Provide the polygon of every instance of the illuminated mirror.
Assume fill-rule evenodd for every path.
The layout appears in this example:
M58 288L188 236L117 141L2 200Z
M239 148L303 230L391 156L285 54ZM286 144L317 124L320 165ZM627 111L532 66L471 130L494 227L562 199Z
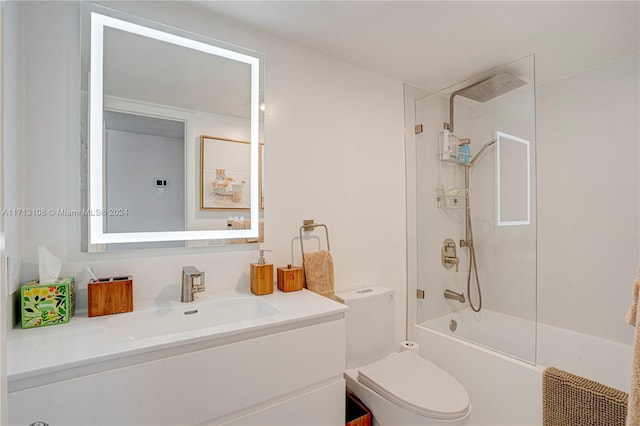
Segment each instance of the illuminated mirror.
M139 248L161 246L184 245L183 241L236 239L241 238L254 239L259 236L261 184L259 161L261 123L260 98L262 56L255 52L92 5L85 13L90 21L90 50L86 67L86 86L88 93L87 152L87 179L88 245L93 246ZM238 179L245 187L240 199L235 185L236 195L216 192L220 200L209 200L210 205L223 205L221 209L203 209L200 194L214 184L216 177L202 181L202 168L232 169L239 161L248 164ZM233 151L227 156L213 156L213 164L203 164L200 149L202 135L219 139L243 141L247 149ZM227 217L245 217L246 229L231 229Z
M530 175L530 141L498 131L496 135L496 162L497 206L497 226L529 225L531 220L531 198Z

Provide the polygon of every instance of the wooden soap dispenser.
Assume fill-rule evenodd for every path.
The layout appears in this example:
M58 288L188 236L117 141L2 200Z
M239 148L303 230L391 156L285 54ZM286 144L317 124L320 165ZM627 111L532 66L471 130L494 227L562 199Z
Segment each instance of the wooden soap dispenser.
M273 264L265 262L264 252L272 250L260 250L259 258L257 263L250 263L250 274L251 292L256 295L272 294L274 290L274 275Z

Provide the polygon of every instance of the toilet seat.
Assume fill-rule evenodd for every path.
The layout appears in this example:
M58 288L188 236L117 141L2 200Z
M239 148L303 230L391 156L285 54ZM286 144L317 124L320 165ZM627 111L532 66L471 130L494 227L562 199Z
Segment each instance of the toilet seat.
M405 351L398 353L394 353L383 359L358 369L358 381L388 400L416 414L436 419L447 420L458 419L467 415L470 410L469 398L465 389L456 379L434 364L412 352Z

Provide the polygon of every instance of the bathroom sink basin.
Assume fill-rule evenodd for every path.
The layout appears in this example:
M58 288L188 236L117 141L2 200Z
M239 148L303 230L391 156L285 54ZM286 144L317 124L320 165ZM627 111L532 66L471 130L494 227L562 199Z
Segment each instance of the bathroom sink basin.
M238 323L250 322L278 314L280 310L264 300L253 297L214 300L195 303L175 304L170 307L128 313L109 318L105 325L105 339L110 342L120 342L186 332L201 329Z

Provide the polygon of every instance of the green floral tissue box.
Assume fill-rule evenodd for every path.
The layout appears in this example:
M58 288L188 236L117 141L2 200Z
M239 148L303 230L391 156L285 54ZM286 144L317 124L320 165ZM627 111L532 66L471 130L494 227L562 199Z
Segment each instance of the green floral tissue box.
M73 277L62 277L52 283L46 284L40 284L39 281L32 281L26 284L21 287L21 321L23 329L65 323L69 322L70 317L73 316L75 307L75 282Z

